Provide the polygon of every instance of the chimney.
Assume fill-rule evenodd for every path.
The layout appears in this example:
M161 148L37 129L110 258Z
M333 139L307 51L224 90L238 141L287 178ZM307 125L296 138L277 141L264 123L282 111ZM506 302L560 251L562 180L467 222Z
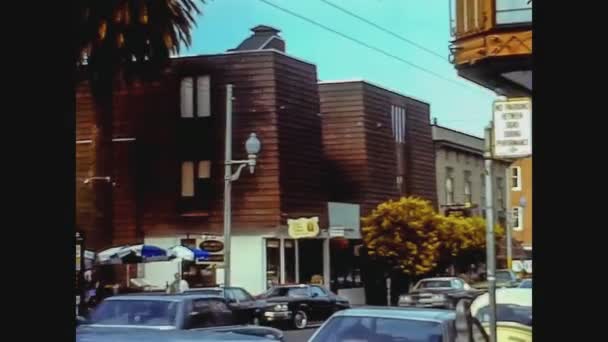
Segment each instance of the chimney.
M267 50L272 49L285 52L285 41L280 36L280 30L267 25L258 25L250 30L254 33L242 42L237 48L228 51L239 51L262 50Z

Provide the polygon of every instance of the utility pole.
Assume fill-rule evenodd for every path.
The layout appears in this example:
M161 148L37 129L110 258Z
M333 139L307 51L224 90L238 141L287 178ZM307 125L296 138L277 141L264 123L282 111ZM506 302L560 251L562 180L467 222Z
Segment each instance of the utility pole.
M226 86L226 109L225 132L225 159L224 194L224 215L223 219L224 225L224 286L230 286L230 276L231 232L231 195L232 173L232 108L233 86L231 83Z
M507 167L505 172L506 194L506 204L507 202L506 211L506 225L505 229L506 233L506 255L507 269L512 270L512 221L511 190L513 186L511 180L511 163L509 163Z
M494 230L494 209L493 186L494 185L492 172L493 162L492 122L490 124L485 130L485 145L484 158L485 170L486 192L486 245L487 259L486 263L487 267L487 279L489 287L488 292L489 296L490 314L490 342L497 342L496 329L496 280L495 276L496 266L495 243Z

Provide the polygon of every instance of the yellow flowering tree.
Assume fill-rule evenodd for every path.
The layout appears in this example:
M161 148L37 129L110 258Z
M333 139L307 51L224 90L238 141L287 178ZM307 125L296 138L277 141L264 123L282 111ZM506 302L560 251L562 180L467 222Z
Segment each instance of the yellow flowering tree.
M439 260L439 252L440 244L439 233L436 227L437 214L429 201L413 197L404 197L396 201L392 200L379 204L369 216L362 218L362 236L370 256L383 260L393 267L398 269L407 274L415 276L425 274L431 271L436 267Z

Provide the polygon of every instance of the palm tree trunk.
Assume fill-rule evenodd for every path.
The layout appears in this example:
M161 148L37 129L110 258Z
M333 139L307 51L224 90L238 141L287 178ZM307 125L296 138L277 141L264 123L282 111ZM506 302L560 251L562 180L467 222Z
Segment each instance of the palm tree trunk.
M104 179L99 179L91 181L94 197L94 220L93 225L94 237L91 242L94 242L96 249L106 248L112 245L113 236L112 215L112 194L113 170L112 166L113 152L112 146L113 128L113 93L112 82L101 82L92 88L93 96L96 107L94 113L92 146L94 155L93 172L93 177L111 177L109 182Z

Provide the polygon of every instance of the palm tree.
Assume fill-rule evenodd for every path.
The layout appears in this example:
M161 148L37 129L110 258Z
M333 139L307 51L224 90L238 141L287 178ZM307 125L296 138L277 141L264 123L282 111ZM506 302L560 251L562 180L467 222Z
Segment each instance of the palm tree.
M204 0L81 0L77 12L79 16L77 42L74 56L78 72L87 76L96 108L94 120L93 138L94 164L92 174L96 177L112 176L112 152L113 92L116 82L125 80L127 84L136 79L146 81L161 75L172 54L177 54L182 46L188 47L191 43L191 31L195 25L195 17L201 13L197 3L205 4ZM112 187L111 182L93 181L93 186L96 215L93 230L99 232L104 239L103 244L111 243L111 219Z

